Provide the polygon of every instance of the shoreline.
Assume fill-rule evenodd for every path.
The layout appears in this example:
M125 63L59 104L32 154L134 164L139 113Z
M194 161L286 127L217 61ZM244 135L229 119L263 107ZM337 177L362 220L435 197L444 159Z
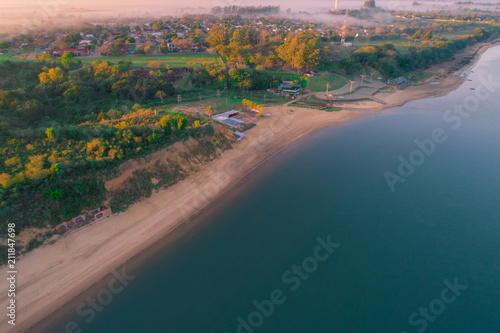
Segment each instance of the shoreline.
M378 93L373 95L384 100L387 104L381 104L373 101L353 103L345 103L341 106L346 108L370 111L382 111L391 108L402 106L407 103L413 101L433 97L441 97L457 89L462 83L466 81L472 67L474 67L479 60L482 54L492 47L500 45L500 39L476 44L461 52L455 55L454 60L433 66L424 70L433 73L422 84L414 85L402 90L398 90L392 93ZM467 63L463 64L461 62L470 57L471 58ZM432 84L438 82L440 84Z
M217 158L203 166L199 172L137 203L124 212L113 216L58 240L54 245L41 247L18 259L18 280L16 296L17 323L14 327L3 320L0 324L0 332L24 332L42 321L69 303L90 288L97 285L113 271L145 251L200 213L215 200L233 188L241 179L284 149L325 128L346 123L371 114L363 111L349 111L327 112L282 105L264 108L265 119L259 120L257 127L249 131L247 137ZM388 105L369 102L361 107L366 110L379 111L402 105L412 100L442 96L454 90L466 80L466 75L461 76L437 71L423 85L411 87L387 96ZM498 41L477 44L455 57L461 59L471 55L475 58L457 70L464 73L477 63L479 58L489 47L498 45ZM438 89L429 83L437 78L443 78ZM438 69L452 69L455 61L443 64ZM6 294L1 294L0 305L7 306L8 299ZM1 279L0 290L8 290L7 280ZM7 276L7 267L0 269Z

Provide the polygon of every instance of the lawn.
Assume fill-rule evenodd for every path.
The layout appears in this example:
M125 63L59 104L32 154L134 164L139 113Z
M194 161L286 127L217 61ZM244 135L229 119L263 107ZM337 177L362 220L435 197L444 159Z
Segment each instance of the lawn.
M19 57L12 57L9 55L0 55L0 61L5 61L7 60L15 62L22 61Z
M285 103L290 101L290 99L282 96L277 96L272 93L264 91L255 91L242 93L241 91L221 91L219 96L217 96L217 91L207 89L206 90L194 91L188 91L180 92L182 100L182 104L178 104L177 99L177 95L168 97L163 100L163 105L166 107L172 107L181 105L190 106L198 106L204 109L210 105L217 111L215 113L241 108L241 101L244 99L248 99L262 106L277 105Z
M281 71L266 71L268 74L273 75L279 78L280 76L283 81L299 81L303 75L299 74Z
M81 60L83 64L89 65L94 61L108 61L116 64L118 62L122 60L131 60L134 66L141 67L146 67L150 61L159 61L166 65L168 64L171 68L186 67L194 67L200 65L204 62L211 63L216 62L220 62L219 58L207 53L193 53L191 54L171 54L155 56L130 55L122 56L112 56L90 57L78 57L77 59ZM0 55L0 61L10 60L11 61L21 61L21 59L17 57L11 57L8 55Z
M195 53L191 54L171 54L155 56L132 55L122 56L113 56L91 57L82 57L78 58L85 64L90 64L94 61L108 61L116 63L122 60L131 60L134 65L140 67L146 67L150 61L158 61L170 66L171 68L184 67L194 67L205 62L209 63L220 62L219 58L207 53Z
M317 92L322 91L326 91L326 84L329 83L329 91L338 89L342 87L346 84L345 80L337 75L333 74L327 74L322 76L316 76L308 78L308 83L307 88L313 91Z

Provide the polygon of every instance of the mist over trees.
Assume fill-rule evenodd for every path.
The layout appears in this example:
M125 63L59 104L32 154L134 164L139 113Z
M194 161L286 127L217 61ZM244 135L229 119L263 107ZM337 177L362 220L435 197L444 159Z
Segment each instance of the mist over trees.
M217 6L212 8L211 13L217 15L240 14L271 14L280 12L280 6L275 6L269 5L271 6L227 6L223 7Z

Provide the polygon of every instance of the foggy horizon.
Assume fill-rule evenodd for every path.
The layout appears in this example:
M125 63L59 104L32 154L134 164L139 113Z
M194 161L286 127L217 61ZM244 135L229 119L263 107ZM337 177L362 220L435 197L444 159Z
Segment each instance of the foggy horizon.
M231 0L193 1L189 2L150 0L122 2L114 1L80 0L56 0L44 2L36 0L0 0L0 33L37 28L53 28L58 25L65 26L92 22L92 20L112 20L134 18L158 18L168 16L181 16L187 14L208 14L213 6L249 6L272 5L281 7L281 15L285 15L287 9L291 10L292 14L296 17L302 12L316 14L314 17L305 18L317 21L323 21L327 18L318 14L326 14L328 9L333 7L335 1L327 0L315 0L307 2L296 0L285 1L281 0L254 0L250 2L239 0ZM379 0L375 3L381 8L393 10L408 10L421 11L447 9L451 10L458 8L455 1L419 1L423 6L412 6L413 0L405 0L399 1L387 0L383 1ZM365 0L340 0L339 9L355 9L363 6ZM474 0L475 3L482 4L482 1Z

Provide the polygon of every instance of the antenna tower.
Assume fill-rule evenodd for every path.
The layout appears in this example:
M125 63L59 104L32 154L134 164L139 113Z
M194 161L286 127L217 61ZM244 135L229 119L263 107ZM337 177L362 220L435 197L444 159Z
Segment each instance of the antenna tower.
M341 46L344 46L345 42L346 32L347 26L348 10L346 9L345 17L344 22L342 29Z

